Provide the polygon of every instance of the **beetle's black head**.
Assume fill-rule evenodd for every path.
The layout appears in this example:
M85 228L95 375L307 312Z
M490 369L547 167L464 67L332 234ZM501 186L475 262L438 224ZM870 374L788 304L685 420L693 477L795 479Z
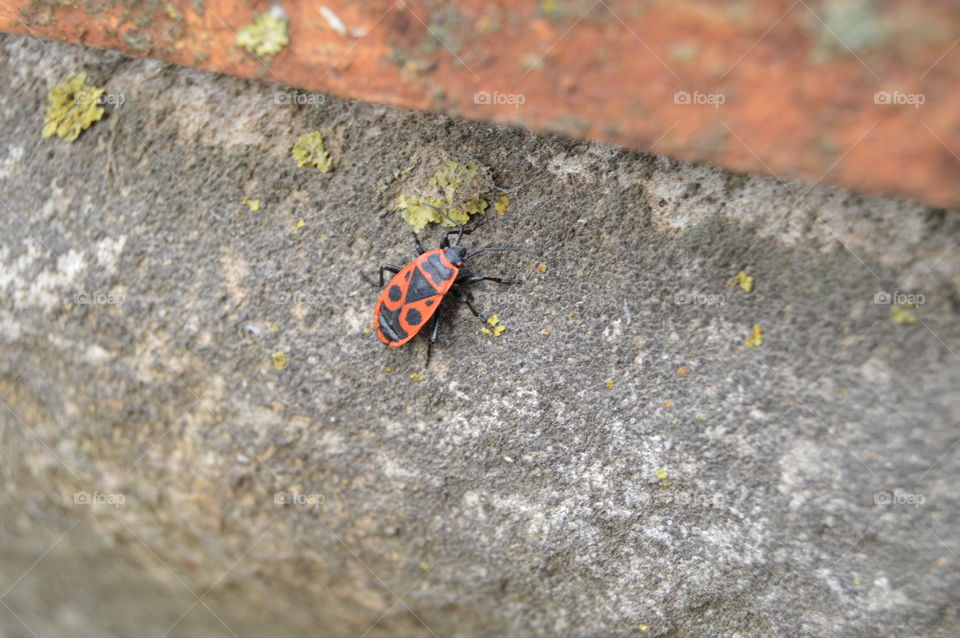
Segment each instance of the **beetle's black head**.
M459 246L451 246L444 249L444 255L450 263L456 266L462 266L465 256L465 250Z

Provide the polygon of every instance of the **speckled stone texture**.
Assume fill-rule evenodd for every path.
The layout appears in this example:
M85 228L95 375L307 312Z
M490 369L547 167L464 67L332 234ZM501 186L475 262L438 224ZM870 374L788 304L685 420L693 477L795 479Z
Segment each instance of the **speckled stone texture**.
M949 637L959 628L960 326L960 215L904 202L726 172L590 143L323 97L308 105L276 104L274 87L66 45L0 35L0 636L398 636ZM486 336L466 308L451 306L429 370L424 370L425 341L389 351L369 332L379 263L402 263L414 254L410 230L391 206L406 183L444 157L478 160L510 196L509 209L468 239L471 246L515 244L541 253L477 256L476 270L522 279L519 286L476 285L474 301L508 327L501 337ZM80 70L123 101L72 144L40 138L46 93L69 73ZM336 165L328 175L296 165L289 152L298 135L320 130ZM897 324L880 292L922 303ZM755 278L752 292L727 284L742 269ZM754 325L762 327L762 345L747 347ZM256 213L240 203L245 196L262 201Z

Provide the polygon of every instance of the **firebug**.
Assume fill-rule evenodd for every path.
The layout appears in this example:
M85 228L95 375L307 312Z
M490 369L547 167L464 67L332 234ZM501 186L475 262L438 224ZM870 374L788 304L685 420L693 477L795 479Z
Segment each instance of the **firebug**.
M446 231L441 237L439 248L425 251L415 232L414 239L419 257L402 267L388 264L381 265L379 270L380 286L384 287L384 272L395 273L382 292L374 308L374 323L379 339L389 347L400 347L406 344L429 323L431 325L427 353L427 365L429 361L431 348L438 338L440 321L438 310L442 303L451 298L464 303L480 321L487 322L463 291L464 286L483 281L491 281L501 284L512 284L520 282L494 277L477 275L468 269L466 262L476 255L485 252L523 251L515 247L484 247L469 252L459 244L463 237L472 233L478 225L468 229L458 223L459 229ZM450 236L456 234L456 243L451 245ZM434 209L449 220L440 209Z

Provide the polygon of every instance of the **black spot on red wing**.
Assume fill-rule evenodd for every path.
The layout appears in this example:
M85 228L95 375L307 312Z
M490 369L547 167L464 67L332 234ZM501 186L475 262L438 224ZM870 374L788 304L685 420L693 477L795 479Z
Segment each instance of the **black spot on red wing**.
M430 299L425 302L425 306L430 307L428 306L432 306L435 302L434 300Z
M400 341L408 336L401 326L399 320L400 307L395 310L390 310L385 307L381 306L380 315L379 326L384 335L391 341Z
M430 255L427 261L422 263L421 266L428 274L436 285L441 285L452 276L453 271L442 263L439 252Z
M394 284L395 285L391 285L388 291L388 297L391 301L395 303L399 301L402 297L402 290L398 285Z
M409 281L410 279L411 274L411 270L407 270L404 275L405 280Z
M405 301L406 304L410 304L425 298L434 296L438 294L437 290L435 289L417 268L413 268L413 276L409 284Z
M409 308L406 314L406 322L412 326L418 326L422 321L422 316L420 312L415 308Z

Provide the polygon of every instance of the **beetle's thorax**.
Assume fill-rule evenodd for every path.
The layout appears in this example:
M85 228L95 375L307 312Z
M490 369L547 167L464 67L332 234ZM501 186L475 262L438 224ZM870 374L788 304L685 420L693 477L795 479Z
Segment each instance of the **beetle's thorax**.
M451 246L444 249L444 255L449 262L454 265L459 267L463 264L465 253L464 249L459 246Z

